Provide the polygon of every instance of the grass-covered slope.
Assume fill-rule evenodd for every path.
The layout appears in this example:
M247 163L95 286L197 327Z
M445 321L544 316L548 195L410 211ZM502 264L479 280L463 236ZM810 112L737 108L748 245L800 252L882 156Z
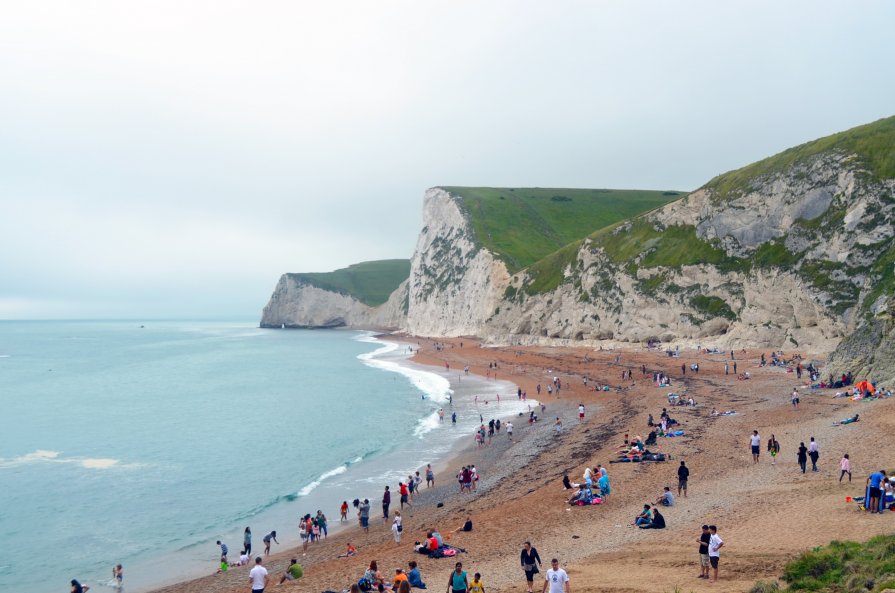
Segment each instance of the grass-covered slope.
M364 262L353 264L346 268L324 273L297 273L289 274L293 279L330 291L348 295L369 306L377 306L386 302L391 294L410 275L410 261L403 259L394 259Z
M595 189L505 188L448 187L443 188L462 199L462 205L470 219L476 239L480 244L503 260L510 273L514 273L599 229L656 208L681 197L684 193L673 191L652 191Z
M886 179L895 178L895 115L872 123L860 126L797 146L737 170L726 173L716 177L706 184L705 188L714 190L720 199L729 194L748 191L756 178L787 171L795 165L802 163L812 157L825 152L836 151L856 155L866 169L877 179Z
M788 564L781 578L789 585L784 590L776 583L757 583L750 593L769 593L777 591L808 591L820 593L874 593L895 587L895 536L891 535L875 536L865 543L833 541L827 546L817 548L802 555Z

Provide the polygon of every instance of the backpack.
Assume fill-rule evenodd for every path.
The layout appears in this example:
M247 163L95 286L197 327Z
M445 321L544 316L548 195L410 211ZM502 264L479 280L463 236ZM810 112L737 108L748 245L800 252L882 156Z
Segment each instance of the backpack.
M367 592L372 590L372 585L369 580L365 578L361 578L358 582L358 586L361 591Z

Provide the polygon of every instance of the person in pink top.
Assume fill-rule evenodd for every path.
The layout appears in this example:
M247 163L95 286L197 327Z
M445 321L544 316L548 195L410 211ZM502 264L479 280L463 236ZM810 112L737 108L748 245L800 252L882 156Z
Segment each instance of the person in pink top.
M839 480L841 482L844 476L847 474L849 479L848 481L851 482L852 476L850 469L850 462L848 454L845 454L840 462L840 468L841 472Z

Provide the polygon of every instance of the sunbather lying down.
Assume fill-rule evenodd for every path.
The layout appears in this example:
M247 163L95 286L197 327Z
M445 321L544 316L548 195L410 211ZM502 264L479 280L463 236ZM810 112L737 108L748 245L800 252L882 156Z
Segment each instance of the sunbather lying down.
M720 412L714 409L713 408L711 415L716 417L719 416L729 416L736 415L736 411L732 410Z
M844 425L856 422L859 420L859 414L856 414L852 417L846 418L832 424L835 426L838 425Z

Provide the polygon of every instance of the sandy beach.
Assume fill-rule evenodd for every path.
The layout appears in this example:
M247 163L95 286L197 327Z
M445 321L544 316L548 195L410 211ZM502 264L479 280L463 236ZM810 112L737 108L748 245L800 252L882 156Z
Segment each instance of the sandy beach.
M574 590L626 592L644 591L747 591L756 580L777 578L786 562L801 552L836 539L862 540L891 530L895 514L869 515L844 498L863 495L865 477L876 469L892 467L888 453L877 445L895 424L894 400L862 401L831 397L835 390L803 390L799 409L791 406L789 392L805 383L779 367L758 367L760 351L735 352L739 372L751 372L750 381L723 372L729 354L707 354L688 349L677 359L658 351L544 347L484 348L474 339L438 340L446 346L439 352L430 340L401 337L402 341L419 343L416 363L461 369L468 365L472 373L509 380L536 398L536 388L559 376L563 385L561 393L538 397L548 408L534 426L519 417L513 443L502 430L489 447L476 448L470 435L467 447L438 470L437 488L424 490L404 517L403 542L396 546L374 503L368 535L353 527L310 547L306 557L298 550L279 551L264 561L275 584L293 556L306 568L303 580L273 588L277 590L340 591L359 579L369 562L375 559L386 578L415 559L430 590L444 587L454 560L431 559L413 552L412 545L430 526L449 534L471 516L475 526L473 532L452 534L449 542L468 551L458 557L470 573L481 572L488 590L524 593L527 589L518 559L522 541L531 540L546 563L556 556L569 573ZM664 406L686 434L675 438L659 438L654 450L673 456L669 462L609 464L626 435L646 437L648 414L657 419ZM585 469L600 463L608 467L613 493L604 505L571 508L561 482L564 472L577 482ZM628 526L644 503L652 503L667 484L676 493L676 471L682 459L691 470L688 496L664 511L667 530L641 530ZM716 524L725 544L721 554L720 581L714 585L700 579L696 541L703 523ZM186 593L249 591L247 568L236 568L223 575L213 575L157 590ZM814 435L820 447L819 472L801 473L796 462L796 447ZM476 494L459 494L455 478L456 468L474 462L482 476ZM847 451L852 461L853 483L838 483L840 459ZM748 436L757 429L762 439L760 464L752 464ZM667 401L669 391L694 398L698 406L669 408ZM783 447L774 466L764 444L773 432ZM654 387L650 372L663 371L673 379L671 387ZM356 557L337 559L349 540L360 549ZM860 422L834 427L833 422L860 412ZM588 408L585 422L579 423L576 412L579 401ZM712 417L712 409L738 411L734 416ZM563 431L557 436L552 426L556 415L562 419ZM612 391L593 392L594 383L613 385ZM622 371L632 370L632 380L622 381ZM688 369L694 361L701 367L697 374ZM682 377L681 363L689 367Z

